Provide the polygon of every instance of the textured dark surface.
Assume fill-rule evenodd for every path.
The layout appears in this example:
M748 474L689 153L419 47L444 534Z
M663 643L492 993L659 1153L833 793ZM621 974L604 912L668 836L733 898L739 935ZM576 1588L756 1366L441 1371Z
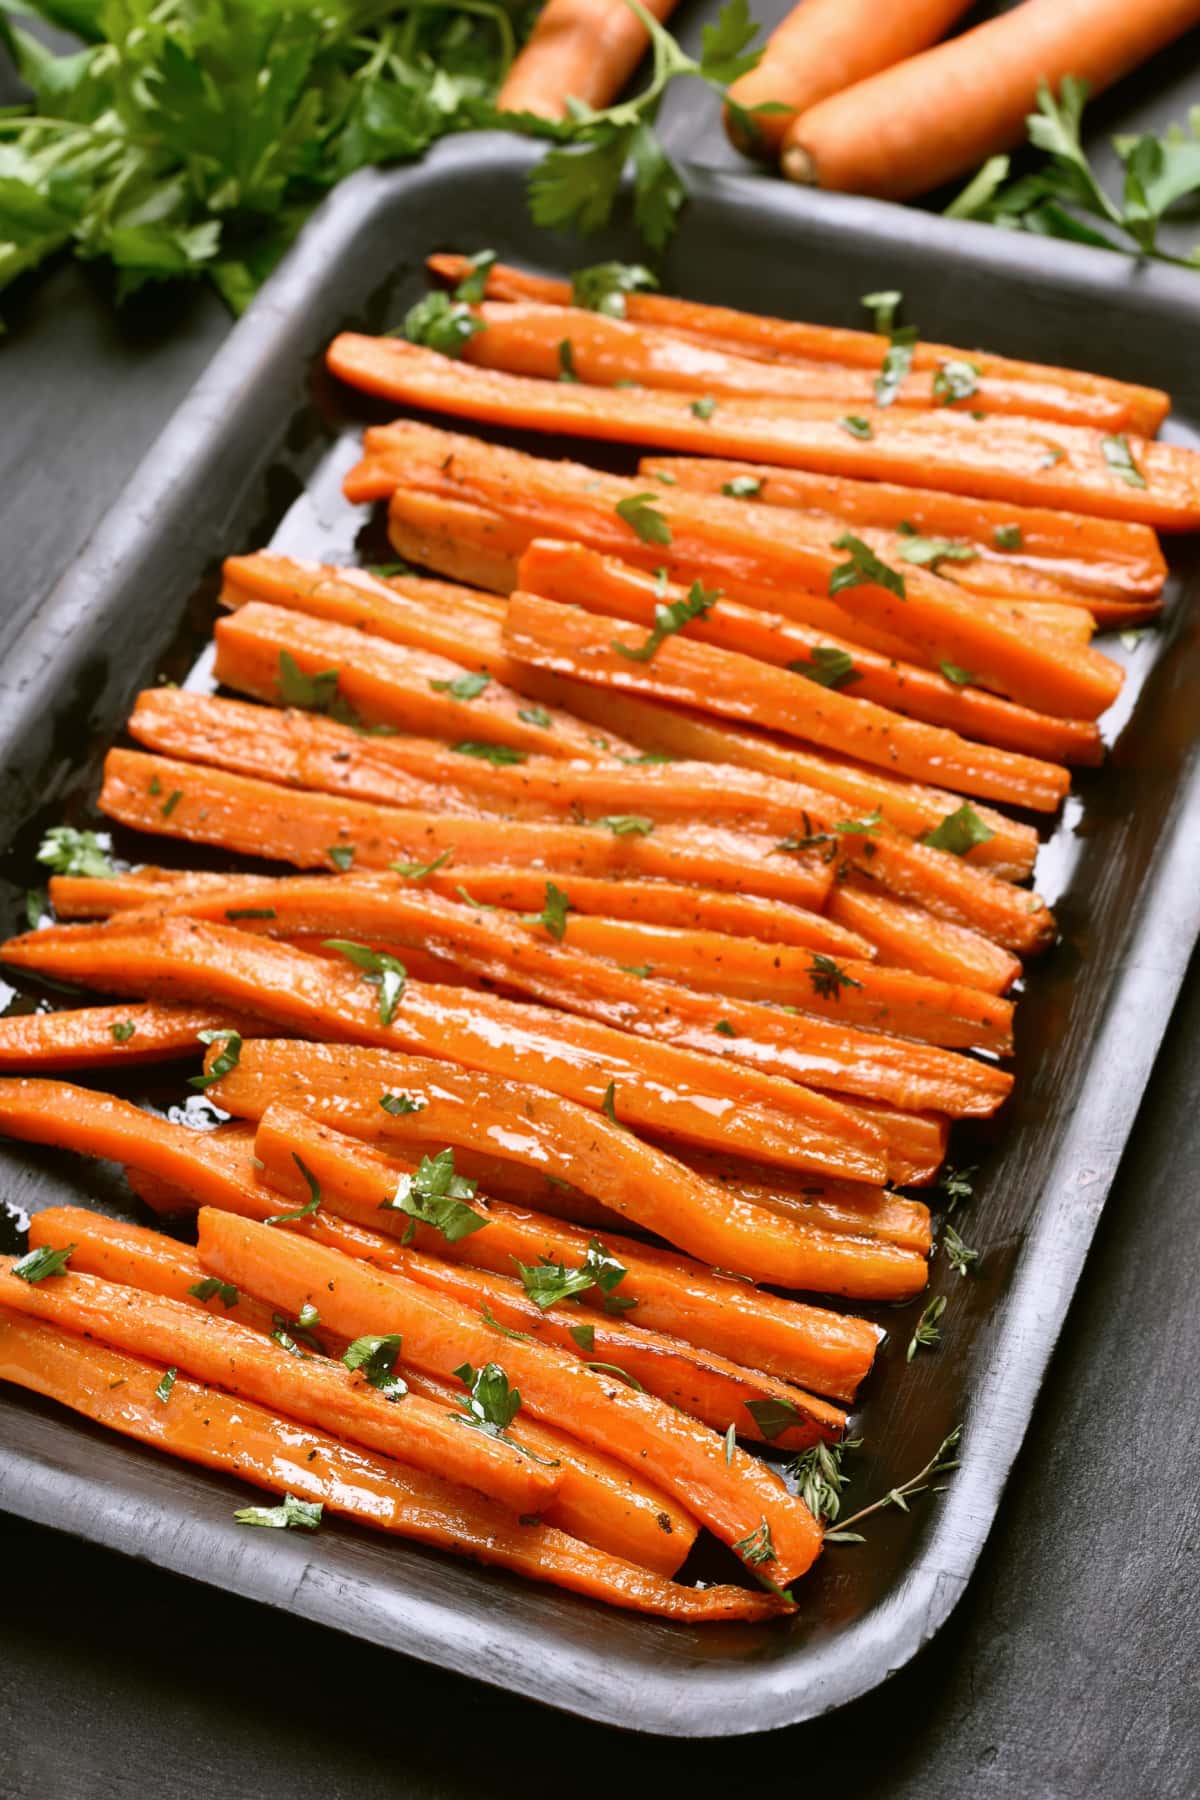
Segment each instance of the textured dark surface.
M1187 1173L1200 1165L1196 1072L1188 1066L1200 1009L1194 980L1105 1222L1000 1524L967 1599L932 1649L881 1693L829 1721L751 1745L638 1744L545 1713L13 1523L0 1552L6 1602L0 1609L0 1793L319 1793L508 1794L555 1777L584 1790L680 1781L702 1791L781 1777L857 1792L951 1794L972 1780L982 1795L1191 1794L1198 1782L1194 1687L1197 1453L1188 1433L1183 1370L1194 1364L1197 1335L1190 1292L1194 1206ZM2 499L6 610L36 599L84 537L224 331L222 316L205 300L156 321L158 345L147 349L144 323L112 324L98 291L63 273L32 293L23 327L6 352Z

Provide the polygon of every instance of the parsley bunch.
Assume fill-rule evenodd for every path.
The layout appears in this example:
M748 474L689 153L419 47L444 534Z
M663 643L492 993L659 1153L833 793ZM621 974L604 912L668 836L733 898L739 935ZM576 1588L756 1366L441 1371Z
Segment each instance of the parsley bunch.
M1123 193L1118 202L1101 185L1081 144L1081 119L1089 91L1087 82L1070 76L1062 82L1057 99L1045 84L1039 90L1037 110L1026 119L1030 142L1047 156L1043 166L1010 181L1011 159L1005 155L992 156L947 209L947 216L977 220L1200 268L1200 244L1186 257L1175 257L1158 247L1158 231L1172 206L1200 195L1200 108L1191 108L1188 131L1173 125L1162 138L1151 132L1113 139L1123 172Z

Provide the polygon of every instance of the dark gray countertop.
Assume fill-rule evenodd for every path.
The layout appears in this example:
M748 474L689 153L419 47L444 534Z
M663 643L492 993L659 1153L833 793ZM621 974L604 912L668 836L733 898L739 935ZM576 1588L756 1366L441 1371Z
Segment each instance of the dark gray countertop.
M960 1609L928 1650L882 1690L827 1720L762 1739L697 1745L631 1738L557 1715L0 1516L0 1789L1 1800L284 1795L302 1800L323 1796L507 1797L553 1784L577 1794L760 1791L777 1781L844 1796L1182 1800L1200 1791L1199 1609L1200 1449L1186 1397L1200 1348L1200 1312L1195 1304L1195 1182L1200 1156L1200 971L1193 968L996 1528ZM24 291L10 314L0 387L0 644L77 552L228 329L228 316L210 295L149 296L123 318L111 310L101 276L63 267ZM1105 102L1100 124L1124 130L1181 117L1200 87L1194 44L1167 54ZM693 93L669 105L664 131L675 153L732 165L710 107ZM707 8L688 13L690 34Z

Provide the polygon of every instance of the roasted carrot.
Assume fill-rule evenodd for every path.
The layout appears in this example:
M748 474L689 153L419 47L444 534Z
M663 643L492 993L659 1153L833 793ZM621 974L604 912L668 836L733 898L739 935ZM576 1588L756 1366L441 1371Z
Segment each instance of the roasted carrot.
M635 321L656 325L746 354L777 361L810 360L841 363L878 370L887 346L887 339L871 333L783 319L659 294L635 292L626 296L626 316ZM978 350L922 341L914 345L913 366L933 371L945 361L971 357L982 374L1049 381L1092 396L1099 407L1092 422L1102 425L1113 423L1109 409L1114 401L1123 407L1120 426L1148 436L1156 432L1168 410L1168 396L1164 392L1073 369L1015 361ZM487 274L486 291L489 298L534 301L565 306L571 303L572 287L569 281L534 275L505 264L494 264ZM467 258L439 253L426 259L432 274L455 284L470 271Z
M315 1302L329 1326L349 1336L400 1331L406 1359L435 1376L446 1378L465 1362L477 1368L497 1359L533 1415L558 1425L636 1470L651 1467L661 1485L731 1547L743 1546L760 1530L771 1547L759 1570L780 1583L804 1573L820 1550L820 1530L809 1512L765 1465L737 1447L728 1452L722 1438L660 1401L547 1346L506 1339L500 1360L495 1333L475 1314L405 1278L375 1270L301 1238L206 1208L199 1214L199 1252L206 1268L293 1312Z
M880 1332L870 1323L762 1293L749 1284L712 1274L700 1264L607 1231L601 1237L536 1213L489 1199L485 1213L487 1227L451 1241L428 1226L416 1225L416 1248L508 1276L517 1261L530 1267L546 1262L581 1268L596 1243L626 1271L617 1283L621 1304L633 1299L627 1315L639 1326L661 1332L838 1399L851 1400L870 1367ZM254 1147L266 1181L283 1192L297 1194L297 1155L318 1181L324 1202L375 1231L390 1220L412 1222L385 1209L395 1193L397 1171L361 1144L294 1109L270 1106L259 1121ZM595 1284L578 1294L580 1305L603 1313L608 1294Z
M936 413L891 408L865 411L872 438L863 441L844 430L832 408L763 397L727 399L706 419L698 416L685 398L649 390L599 390L580 384L550 383L478 369L395 338L377 339L346 332L333 340L326 357L332 374L389 401L482 422L697 453L749 458L833 474L864 475L1031 505L1050 505L1179 530L1194 529L1200 518L1200 473L1195 452L1134 436L1127 447L1143 483L1132 487L1105 460L1103 431L1092 427L991 416L983 423L941 407Z
M473 865L511 862L564 875L661 877L818 907L828 893L831 871L814 855L762 860L760 838L716 828L662 826L650 831L588 828L396 809L309 792L287 792L272 784L135 752L113 750L106 760L100 808L110 817L151 832L288 862L301 868L386 868L396 861L421 865L449 852L466 880ZM180 796L165 818L158 792Z
M874 956L874 946L864 936L831 923L824 916L753 896L730 894L660 882L624 881L572 876L570 901L573 912L657 924L681 925L868 960ZM228 890L241 900L266 892L263 877L147 868L101 881L86 877L56 876L50 882L51 899L60 920L107 917L117 912L168 904L184 896ZM536 912L545 902L545 877L532 870L472 867L470 874L472 898L513 912ZM445 897L454 897L459 883L450 866L413 878Z
M176 917L145 921L126 918L104 927L61 927L8 942L3 953L15 964L105 986L209 991L230 990L252 997L257 1012L289 1030L308 1030L321 1037L436 1055L496 1076L523 1076L536 1067L540 1084L598 1109L611 1082L625 1082L630 1122L703 1144L717 1141L754 1143L763 1159L868 1181L883 1180L885 1135L842 1105L770 1076L734 1078L718 1061L643 1043L623 1032L507 1000L408 982L386 1025L381 1020L377 996L352 968L238 931Z
M645 635L517 590L509 599L504 638L511 652L536 666L627 691L644 693L792 735L919 780L940 778L961 792L1055 811L1070 785L1067 771L1037 759L972 743L945 729L906 719L873 703L795 677L791 672L763 664L756 658L677 635L662 642L650 660L638 661L624 652L641 648Z
M775 157L790 119L820 100L935 43L966 9L966 0L922 0L921 4L881 9L870 0L801 0L772 32L757 67L730 85L725 116L726 131L737 147L749 154ZM755 114L752 109L769 103L785 110Z
M829 682L835 688L916 719L951 729L963 736L1053 762L1098 762L1103 754L1099 731L1091 722L1057 719L1016 705L971 682L916 664L899 662L801 623L721 599L683 627L685 635L701 641ZM589 611L653 625L656 607L687 600L685 587L657 582L649 573L577 545L536 539L522 557L518 571L520 588L544 598L585 607ZM842 665L831 680L828 666L840 657Z
M508 70L494 104L498 111L558 120L567 118L569 99L598 110L611 105L631 77L649 45L649 35L642 20L629 8L612 0L548 0L538 15L530 36ZM679 0L642 0L648 14L661 23L669 18Z
M700 991L739 999L790 1004L799 1011L944 1047L1011 1053L1012 1004L973 988L847 959L839 962L829 957L716 933L587 917L566 919L563 942L570 946L627 967L640 954L654 974Z
M995 994L1004 993L1021 972L1019 960L996 943L956 923L935 917L927 911L852 881L840 886L831 898L831 911L844 923L870 937L882 962L892 966L916 970Z
M919 1291L927 1276L922 1260L888 1242L872 1242L837 1231L785 1229L774 1219L756 1251L750 1247L763 1220L755 1208L729 1207L724 1196L701 1181L697 1187L682 1164L625 1133L617 1143L595 1134L583 1145L569 1135L580 1119L551 1110L549 1095L508 1083L506 1094L490 1083L486 1108L477 1097L474 1117L464 1100L471 1076L441 1067L434 1082L413 1074L415 1060L356 1049L257 1041L244 1047L242 1060L214 1091L221 1103L239 1116L258 1118L274 1103L297 1108L350 1135L387 1143L480 1147L534 1166L601 1198L614 1212L718 1267L782 1285L892 1299ZM399 1090L426 1098L420 1116L394 1116L380 1106L379 1094ZM515 1093L523 1096L523 1137L517 1138L509 1121ZM614 1110L621 1106L621 1089L614 1084ZM642 1187L630 1190L633 1167ZM759 1253L768 1238L772 1261Z
M696 1523L661 1490L616 1463L550 1427L522 1418L511 1435L518 1443L554 1465L558 1489L544 1509L545 1521L599 1548L666 1576L675 1573L696 1535ZM194 1250L156 1232L114 1221L79 1208L49 1208L33 1217L29 1233L30 1247L74 1245L70 1268L237 1319L239 1323L267 1336L277 1329L278 1312L253 1297L223 1284L207 1299L198 1298L196 1289L205 1285L204 1271ZM458 1408L462 1395L403 1366L399 1371L413 1392L446 1407ZM326 1221L307 1221L300 1229L324 1228ZM333 1339L337 1355L345 1348L346 1339ZM336 1231L321 1240L338 1245Z
M463 1430L446 1410L413 1394L392 1400L338 1362L315 1356L298 1356L240 1323L231 1313L201 1312L179 1301L68 1270L60 1278L32 1283L12 1279L13 1258L0 1257L0 1291L6 1308L182 1370L187 1375L283 1413L300 1422L476 1490L517 1513L541 1513L552 1500L559 1484L555 1470L495 1436Z
M691 1589L586 1545L545 1524L522 1525L492 1501L428 1474L349 1447L324 1433L279 1420L263 1408L178 1376L165 1406L157 1396L163 1368L0 1308L0 1379L55 1400L124 1435L276 1493L290 1492L371 1527L440 1547L639 1612L688 1620L762 1619L780 1611L777 1600L733 1587Z
M1020 142L1041 86L1056 89L1069 75L1084 81L1092 92L1101 91L1200 21L1197 0L1144 0L1132 8L1123 0L1026 0L1022 6L817 102L790 124L784 138L780 164L791 179L837 190L898 200L909 199L969 171L988 156Z
M247 1021L213 1009L207 1010L156 1004L136 1004L66 1010L50 1013L12 1014L0 1020L0 1070L47 1071L158 1061L197 1053L200 1032L207 1029L250 1030Z
M1082 603L1106 624L1157 606L1168 570L1154 531L1144 526L1045 509L1018 507L924 489L816 475L764 465L707 458L643 458L638 473L703 493L722 494L731 482L751 487L758 503L832 516L854 527L887 531L897 540L909 526L919 535L970 549L970 558L945 558L938 563L939 572L957 585L975 591Z
M297 689L296 677L288 678L284 657L299 671L299 686L336 671L336 696L363 721L431 735L453 742L485 742L527 753L594 759L598 753L593 734L564 714L552 718L547 725L531 721L523 697L492 678L478 692L466 680L466 697L460 697L465 679L476 672L444 657L281 607L251 601L215 625L217 680L267 702L287 701Z
M405 484L406 472L393 454L368 454L346 474L343 485L346 498L355 504L389 501L388 536L398 554L462 583L471 583L501 595L515 586L516 563L531 534L526 524L469 502L428 494Z
M842 1230L877 1236L926 1256L931 1246L931 1220L928 1206L887 1189L871 1190L859 1184L814 1181L777 1171L766 1171L746 1159L688 1149L680 1156L701 1175L757 1205L763 1205L829 1230Z

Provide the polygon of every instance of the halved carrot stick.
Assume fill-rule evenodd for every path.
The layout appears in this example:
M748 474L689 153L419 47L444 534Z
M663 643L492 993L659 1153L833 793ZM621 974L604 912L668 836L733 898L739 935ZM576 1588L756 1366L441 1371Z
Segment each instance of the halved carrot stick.
M354 504L388 501L388 537L399 556L459 581L505 595L515 584L517 559L532 535L530 527L499 512L457 499L425 493L407 484L407 471L394 454L370 454L348 472L343 483L344 496Z
M764 664L750 656L678 636L666 639L648 662L632 659L615 645L637 650L645 639L637 632L517 590L509 599L504 638L511 652L537 666L623 690L648 694L787 733L918 779L942 779L961 792L1055 811L1070 786L1066 770L1030 757L974 744L943 728L923 724Z
M776 156L790 119L827 95L838 92L936 42L966 9L966 0L921 0L920 4L881 9L869 0L801 0L772 31L758 65L729 86L725 128L735 146L749 154ZM785 110L755 114L750 110L768 103Z
M888 1189L870 1190L860 1185L826 1181L818 1183L779 1171L763 1169L750 1160L718 1153L686 1150L680 1156L703 1177L758 1205L764 1205L801 1220L807 1219L824 1229L868 1233L927 1256L932 1243L929 1207Z
M936 917L924 909L851 881L839 887L829 901L835 918L872 938L881 960L890 966L924 971L939 978L960 981L988 993L1003 994L1022 971L1019 960L996 943L956 923Z
M286 792L269 783L120 749L108 755L99 806L108 816L147 831L286 862L302 868L385 868L397 861L422 865L450 851L461 873L475 865L511 862L566 875L661 877L812 906L821 905L832 881L829 869L814 856L762 859L760 838L714 828L661 826L648 833L474 817L390 808L308 792ZM180 795L165 817L159 794Z
M5 1307L179 1369L186 1374L330 1432L334 1436L470 1487L517 1513L541 1513L552 1500L559 1484L555 1470L488 1433L464 1431L443 1408L408 1393L393 1402L339 1363L318 1356L296 1356L237 1321L231 1313L201 1312L179 1301L68 1270L59 1278L33 1283L12 1279L13 1258L0 1256L0 1289Z
M453 1241L418 1223L414 1242L420 1250L510 1276L516 1261L532 1266L544 1261L582 1268L595 1242L627 1271L617 1284L621 1300L635 1299L629 1314L639 1326L668 1334L839 1399L851 1400L869 1370L880 1333L868 1322L778 1298L745 1282L714 1275L698 1263L607 1231L601 1236L492 1199L486 1209L487 1227ZM365 1146L294 1109L273 1105L259 1120L254 1146L267 1182L285 1192L296 1192L297 1155L318 1181L324 1205L333 1205L370 1229L404 1216L383 1211L394 1195L397 1175ZM580 1306L602 1313L608 1296L596 1285L578 1295Z
M0 1070L44 1071L149 1062L197 1054L200 1032L207 1029L249 1030L248 1021L217 1010L154 1004L137 1004L65 1010L51 1013L13 1014L0 1020Z
M548 726L532 720L522 696L492 679L480 690L459 698L460 685L474 672L446 658L287 609L253 601L215 623L216 679L267 702L287 701L293 687L281 675L281 658L289 656L302 677L312 678L337 670L337 696L365 721L438 736L453 742L485 742L556 757L571 755L591 761L598 753L593 734L563 713L551 718Z
M263 1408L178 1376L165 1406L157 1396L163 1368L0 1308L0 1379L59 1402L124 1435L276 1493L290 1492L363 1524L500 1566L634 1611L687 1620L764 1619L781 1610L772 1596L729 1587L691 1589L588 1546L545 1524L522 1525L495 1503L426 1473L353 1449L324 1433L279 1420Z
M682 1166L626 1132L615 1140L593 1120L582 1140L578 1109L566 1113L539 1090L489 1082L484 1105L477 1077L441 1067L434 1080L415 1074L416 1061L359 1049L256 1041L244 1047L242 1060L213 1091L218 1101L239 1116L258 1118L274 1103L297 1108L350 1135L388 1144L467 1144L523 1161L600 1197L611 1210L715 1266L779 1285L881 1298L907 1296L923 1287L927 1274L922 1259L885 1242L782 1224L754 1208L734 1204ZM380 1105L380 1093L400 1091L425 1100L420 1114L395 1116ZM474 1110L467 1098L475 1082ZM614 1084L618 1109L623 1091ZM519 1117L522 1136L512 1128Z
M1091 722L1059 719L1018 706L977 685L916 664L901 663L801 623L722 600L684 626L685 636L801 673L811 667L815 678L829 675L821 660L832 648L850 661L831 685L859 699L868 700L915 719L952 729L962 735L1055 762L1098 762L1103 753L1099 732ZM544 598L585 607L588 611L653 625L656 607L687 600L683 586L657 582L648 573L575 544L536 540L523 555L518 570L520 588Z
M869 960L875 955L873 945L862 935L831 923L824 916L754 896L730 894L662 882L621 881L574 876L571 883L571 907L577 913L643 921L649 924L676 924ZM184 895L229 890L241 899L264 889L262 876L144 868L101 881L86 877L54 876L49 891L58 918L65 920L94 918L165 904ZM535 912L545 903L545 877L532 870L472 867L470 874L472 898L510 911ZM420 877L422 884L445 897L454 897L459 885L451 864Z
M637 293L626 295L626 316L634 321L657 325L747 354L775 360L818 360L877 370L888 346L886 338L871 333L796 321L653 293ZM1168 410L1168 396L1161 391L1070 368L1022 362L970 349L920 341L914 347L914 367L933 370L945 361L970 357L985 375L1049 379L1077 392L1093 395L1098 403L1097 422L1108 423L1108 405L1117 400L1127 409L1121 423L1137 432L1152 436ZM571 303L571 282L535 275L505 264L494 264L487 274L487 297L566 305ZM468 273L468 258L437 253L427 259L427 266L440 280L456 283Z
M545 1522L600 1548L665 1576L675 1573L697 1534L694 1520L653 1484L564 1434L525 1418L518 1421L510 1435L534 1454L558 1465L554 1473L560 1485L544 1510ZM76 1208L49 1208L34 1216L30 1224L29 1247L74 1245L70 1268L223 1315L231 1313L241 1324L269 1337L281 1314L252 1296L229 1288L202 1301L194 1291L206 1276L195 1251L157 1233ZM414 1393L457 1410L462 1394L402 1367L399 1371ZM311 1230L322 1222L308 1221L296 1229ZM347 1340L333 1339L339 1355ZM323 1240L339 1245L335 1232Z
M1174 529L1193 529L1200 518L1200 473L1195 452L1135 436L1127 446L1145 485L1130 485L1105 461L1103 431L1088 426L992 417L980 423L963 414L875 408L864 413L872 434L868 441L848 434L831 408L763 397L727 399L705 420L684 399L651 390L598 390L579 384L550 383L474 368L405 341L344 333L334 339L326 355L331 373L368 392L399 403L486 423L699 453L756 459L833 474L864 475L1031 505L1050 505Z
M1104 89L1200 21L1196 0L1145 0L1132 8L1122 0L1027 0L1019 13L998 16L955 38L879 72L844 93L825 98L791 123L784 138L781 167L795 181L896 200L912 198L973 169L984 158L1024 141L1025 122L1043 85L1053 90L1070 75L1094 92Z
M626 387L702 396L700 406L759 395L854 415L874 404L875 371L830 362L767 362L658 328L592 312L529 302L488 301L477 309L476 318L483 327L463 346L463 360L477 367L536 380L559 381L566 361L576 380L593 387ZM973 375L971 392L957 401L943 396L925 371L912 371L898 384L893 404L922 411L951 407L1118 430L1128 423L1127 408L1119 402L1099 406L1095 398L1049 380Z
M59 927L8 942L3 954L16 964L103 986L239 992L286 1029L445 1057L481 1072L473 1077L478 1086L487 1075L524 1077L535 1068L541 1085L599 1110L609 1083L621 1080L627 1089L630 1122L701 1143L751 1143L764 1160L872 1182L885 1179L884 1134L844 1106L771 1076L732 1076L719 1061L644 1043L625 1033L516 1002L409 982L388 1026L381 1022L375 994L350 968L233 930L174 917L151 921L126 918L104 927Z
M806 1571L820 1550L820 1530L810 1513L763 1464L655 1398L593 1371L550 1347L505 1339L502 1358L497 1358L495 1335L475 1314L405 1278L375 1270L301 1238L206 1208L199 1214L199 1252L207 1269L293 1311L316 1302L329 1326L349 1336L400 1331L407 1360L443 1379L465 1362L477 1367L498 1359L531 1414L563 1427L636 1470L651 1466L661 1485L733 1548L762 1531L768 1552L758 1567L775 1581L784 1582Z
M540 11L529 38L506 73L495 102L496 110L556 120L568 117L568 101L576 101L591 109L604 109L614 101L634 73L650 42L644 22L628 7L611 5L610 0L550 0ZM679 0L644 0L645 10L660 23L669 18Z
M839 963L829 957L710 932L572 916L565 921L564 943L623 966L641 955L654 974L702 991L740 999L789 1004L800 1011L949 1048L1012 1053L1012 1004L969 987L847 959Z
M722 494L731 482L750 486L758 503L830 515L857 527L882 529L898 535L905 525L924 536L970 546L973 559L941 562L939 572L957 585L980 591L1082 602L1108 623L1116 613L1157 605L1166 576L1166 563L1154 532L1144 526L1051 510L1019 507L924 489L811 474L764 465L707 458L642 458L638 473L653 479L658 475L693 492Z

